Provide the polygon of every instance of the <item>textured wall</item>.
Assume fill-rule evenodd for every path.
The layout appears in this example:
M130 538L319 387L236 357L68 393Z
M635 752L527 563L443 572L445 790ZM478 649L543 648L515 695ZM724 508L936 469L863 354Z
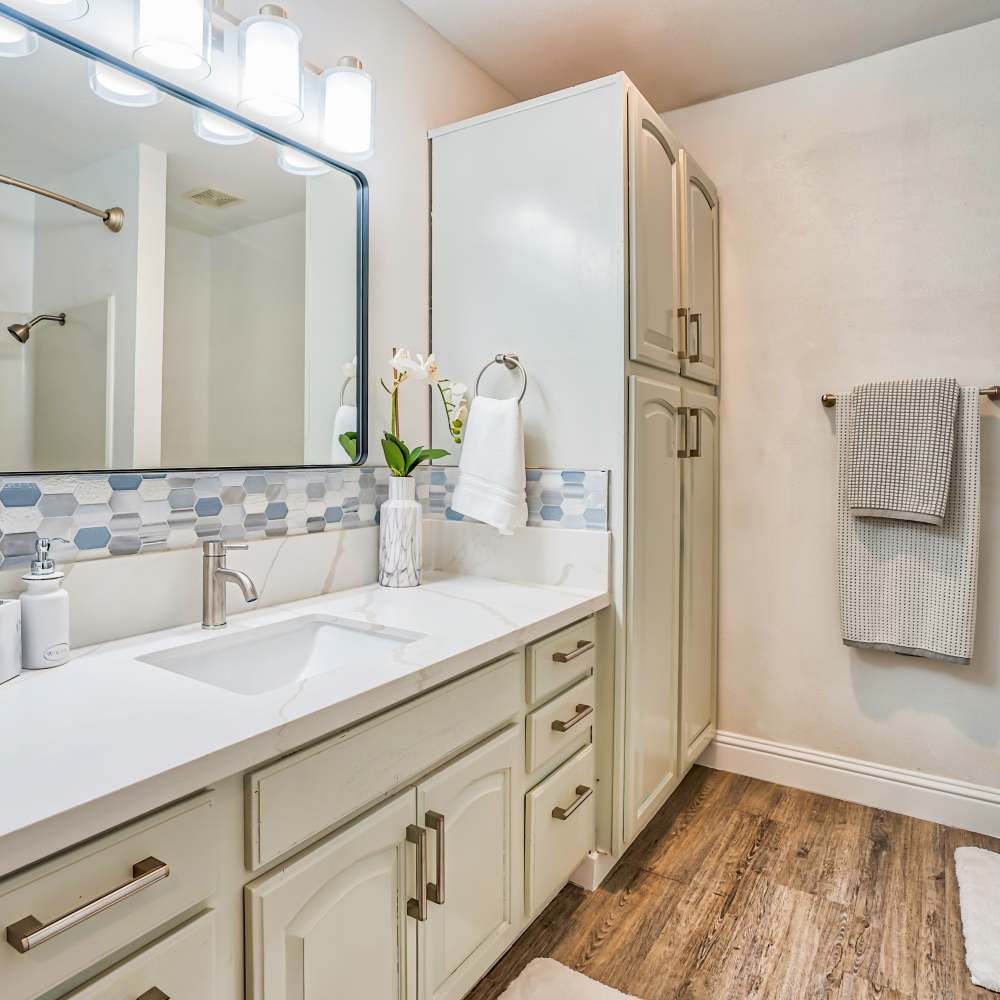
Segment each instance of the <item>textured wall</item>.
M1000 496L1000 407L983 404L983 534L976 657L968 668L847 649L840 644L835 574L834 520L835 412L821 408L818 395L880 377L951 375L976 386L1000 382L1000 198L996 192L1000 168L1000 22L996 21L846 65L665 116L719 186L721 204L723 343L720 725L721 729L1000 787Z

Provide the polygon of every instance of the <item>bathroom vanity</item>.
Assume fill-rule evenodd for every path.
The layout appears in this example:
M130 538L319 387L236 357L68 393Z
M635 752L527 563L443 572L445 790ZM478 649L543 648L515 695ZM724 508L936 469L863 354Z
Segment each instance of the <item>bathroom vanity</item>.
M192 626L94 647L60 670L21 679L3 693L0 724L32 767L7 770L1 781L0 977L5 998L234 1000L244 995L269 1000L326 997L334 980L347 996L461 998L562 886L595 845L595 766L592 739L598 662L594 614L607 605L607 594L441 574L416 591L400 593L367 587L237 617L225 636L209 638ZM278 654L254 657L278 629L289 657L315 658L291 685ZM386 645L326 670L327 657L355 633ZM238 689L224 665L242 646L253 692Z

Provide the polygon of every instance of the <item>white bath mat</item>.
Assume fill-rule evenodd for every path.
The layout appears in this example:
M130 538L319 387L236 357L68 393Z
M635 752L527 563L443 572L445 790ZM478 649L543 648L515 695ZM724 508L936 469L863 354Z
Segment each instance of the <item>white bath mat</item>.
M638 1000L591 979L551 959L537 958L532 961L502 995L501 1000Z
M974 847L961 847L955 851L955 863L959 889L960 905L966 953L966 962L974 984L1000 993L1000 854Z

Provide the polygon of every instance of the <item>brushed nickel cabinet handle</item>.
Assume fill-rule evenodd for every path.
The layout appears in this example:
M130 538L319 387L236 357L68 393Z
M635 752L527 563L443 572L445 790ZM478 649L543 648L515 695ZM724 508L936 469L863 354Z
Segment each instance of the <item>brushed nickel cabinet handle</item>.
M697 332L697 338L695 341L696 346L694 350L690 351L687 359L693 364L701 361L702 333L702 314L693 312L690 314L688 323L689 335L693 335L695 329Z
M691 457L688 448L688 424L689 408L681 406L676 409L678 420L678 440L680 437L680 428L683 428L684 447L677 446L676 457L680 459Z
M426 878L427 870L427 830L415 824L407 826L406 835L407 842L414 844L416 849L416 867L415 878L417 890L417 898L410 898L407 902L407 915L420 922L426 921L428 912L428 899Z
M593 712L593 707L585 704L577 704L575 710L576 714L569 719L564 721L558 720L552 722L551 726L552 730L559 732L567 732L587 717Z
M576 648L569 653L557 652L552 655L552 661L559 663L566 663L571 661L594 648L594 642L587 640L578 640Z
M593 794L593 788L582 785L578 785L575 790L576 798L568 807L557 807L553 808L551 815L558 820L564 821L570 818Z
M695 458L701 457L701 408L690 408L690 415L694 418L696 434L694 440L694 445L688 449L688 457Z
M86 920L127 899L151 885L169 876L170 870L167 864L153 857L148 857L132 866L133 878L101 896L45 924L31 914L6 927L6 939L13 948L23 954L46 942L57 935L78 925Z
M444 905L445 901L445 816L435 811L428 811L425 815L425 822L428 828L435 833L436 841L436 868L437 882L427 884L427 895L430 901L438 905Z
M678 329L683 331L683 335L679 337L677 356L678 360L687 360L689 355L687 354L689 330L688 309L684 307L677 308L678 325Z
M157 987L153 987L140 996L135 1000L170 1000L169 996Z

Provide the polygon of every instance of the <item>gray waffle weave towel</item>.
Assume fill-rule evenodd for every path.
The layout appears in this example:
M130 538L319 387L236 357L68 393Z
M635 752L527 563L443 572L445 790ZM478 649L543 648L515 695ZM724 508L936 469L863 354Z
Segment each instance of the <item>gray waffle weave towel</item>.
M945 517L949 498L959 387L955 379L927 378L872 383L856 386L850 396L853 415L848 483L848 504L854 516L889 518L941 525Z
M853 415L849 394L838 398L837 423L839 458L838 510L837 515L840 610L843 642L849 646L879 649L959 663L968 663L972 655L975 629L980 525L980 420L978 388L961 388L952 473L952 494L943 526L888 519L854 517L849 510L847 486L851 470L850 446Z

